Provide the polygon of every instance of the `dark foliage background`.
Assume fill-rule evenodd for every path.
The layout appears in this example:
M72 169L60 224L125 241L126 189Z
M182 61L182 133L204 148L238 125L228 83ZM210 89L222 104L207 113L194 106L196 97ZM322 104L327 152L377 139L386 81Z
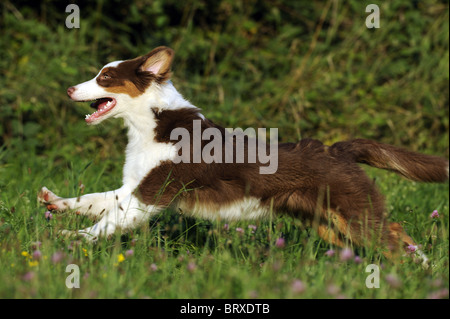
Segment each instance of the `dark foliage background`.
M59 159L69 159L82 153L101 159L120 157L126 141L118 122L112 121L97 128L87 127L82 119L89 111L88 105L73 104L66 96L66 88L92 78L101 66L112 60L133 58L161 45L171 46L176 52L173 83L185 97L204 110L205 115L227 127L278 127L282 142L311 136L329 144L344 139L359 137L370 138L420 151L448 156L449 100L449 18L447 1L384 1L379 3L381 14L381 29L367 29L365 7L372 1L263 1L253 0L119 1L77 1L81 15L80 29L69 29L65 27L67 1L4 1L1 6L0 111L0 140L3 146L0 160L5 163L21 156L44 156L57 163Z

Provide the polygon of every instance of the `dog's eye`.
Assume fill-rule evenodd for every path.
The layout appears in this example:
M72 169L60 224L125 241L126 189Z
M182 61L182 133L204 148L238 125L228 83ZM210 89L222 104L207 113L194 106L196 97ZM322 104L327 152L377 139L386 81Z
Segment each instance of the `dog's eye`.
M110 76L109 75L105 73L104 75L103 73L103 79L110 79Z

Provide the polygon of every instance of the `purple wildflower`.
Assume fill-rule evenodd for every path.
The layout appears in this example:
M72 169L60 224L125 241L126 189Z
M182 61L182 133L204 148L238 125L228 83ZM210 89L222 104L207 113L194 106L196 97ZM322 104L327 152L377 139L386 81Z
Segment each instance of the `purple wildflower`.
M387 274L385 278L389 285L393 288L399 288L401 285L402 284L400 280L396 275L392 274Z
M297 280L294 280L291 286L292 292L298 294L302 293L304 292L306 288L304 283L300 280L296 279Z
M336 295L340 293L340 288L334 284L329 284L326 289L328 294L332 295Z
M252 230L251 232L254 233L256 231L257 227L256 225L248 225L248 228Z
M279 248L283 248L285 245L285 239L280 237L280 238L277 239L275 245L275 246Z
M53 216L51 212L50 211L46 211L44 215L46 220L49 221L53 218Z
M195 271L197 267L195 263L193 262L189 262L187 266L187 270L192 273L193 272Z
M25 281L30 281L35 277L35 273L31 271L23 275L22 279Z
M150 266L151 271L156 272L158 269L157 265L154 263L153 262Z
M42 255L41 251L37 250L35 250L32 255L33 259L38 260L40 260L42 256Z
M51 260L53 264L57 264L57 263L61 262L64 257L64 253L62 252L58 251L56 252L52 255Z
M331 250L326 251L324 255L328 257L330 257L334 256L335 252L333 249L329 249Z
M126 251L125 254L126 257L129 257L134 255L134 250L130 249Z
M417 250L417 247L413 245L411 245L407 246L407 248L408 252L413 253Z
M340 260L343 261L347 261L353 258L354 255L352 250L349 248L344 248L340 253Z
M437 210L434 210L430 216L430 217L435 219L438 218L439 218L439 214Z
M359 256L355 256L354 261L356 264L361 264L362 262L362 258Z
M434 292L428 295L427 299L447 299L449 295L449 290L447 288L443 288L443 289Z

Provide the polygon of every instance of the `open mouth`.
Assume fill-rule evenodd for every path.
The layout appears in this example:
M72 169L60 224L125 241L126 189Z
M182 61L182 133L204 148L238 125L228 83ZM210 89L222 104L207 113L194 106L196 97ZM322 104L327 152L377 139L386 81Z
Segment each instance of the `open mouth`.
M98 110L93 113L89 115L86 115L85 120L88 124L89 123L93 122L103 116L107 113L113 109L116 104L116 100L113 98L102 98L98 99L90 105L93 108Z

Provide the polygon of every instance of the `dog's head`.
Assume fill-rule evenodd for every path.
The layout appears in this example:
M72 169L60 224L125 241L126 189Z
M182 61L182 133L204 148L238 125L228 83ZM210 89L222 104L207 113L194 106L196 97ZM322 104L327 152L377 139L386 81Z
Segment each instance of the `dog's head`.
M172 49L165 47L158 47L147 54L130 60L112 62L104 66L97 75L92 79L72 87L68 88L67 93L72 100L80 102L91 101L95 101L90 105L97 110L93 114L87 115L85 120L89 124L97 124L106 119L112 117L122 117L134 107L149 99L152 94L156 93L157 87L165 84L170 78L171 74L170 69L174 54Z

